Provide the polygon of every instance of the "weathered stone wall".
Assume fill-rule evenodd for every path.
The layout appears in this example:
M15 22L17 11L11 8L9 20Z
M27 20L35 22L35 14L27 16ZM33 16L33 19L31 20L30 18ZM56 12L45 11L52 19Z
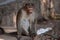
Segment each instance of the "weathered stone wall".
M7 1L5 0L0 0L0 3L4 1Z
M2 20L0 21L2 21L1 25L4 26L14 26L14 24L15 24L13 20L13 16L15 15L16 7L16 3L14 1L13 3L5 5L6 6L0 6L0 11L1 9L0 14L2 14L2 18L1 16Z
M54 4L55 10L56 13L60 13L60 0L54 0Z

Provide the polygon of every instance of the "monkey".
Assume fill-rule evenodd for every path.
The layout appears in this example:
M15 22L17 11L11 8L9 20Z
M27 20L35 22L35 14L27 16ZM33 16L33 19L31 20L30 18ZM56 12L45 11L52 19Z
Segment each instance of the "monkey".
M17 12L16 23L17 28L18 38L16 39L20 40L22 34L24 34L28 36L32 36L30 35L36 34L34 25L35 23L35 19L37 18L35 8L33 3L26 3L20 10L19 8L18 14Z

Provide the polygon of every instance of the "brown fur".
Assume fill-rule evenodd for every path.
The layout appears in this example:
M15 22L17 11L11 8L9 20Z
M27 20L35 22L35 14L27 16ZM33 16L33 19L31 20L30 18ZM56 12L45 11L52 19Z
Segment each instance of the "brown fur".
M17 33L18 33L18 37L20 37L23 32L25 34L28 35L25 33L25 30L23 28L20 27L18 27L18 23L21 20L21 17L22 17L22 12L23 12L24 15L26 13L27 14L28 11L26 10L27 8L25 8L26 6L23 7L18 11L18 13L17 13L17 18L16 18L16 26L17 26L17 30L19 31ZM34 16L29 17L30 14L29 15L27 15L29 17L29 19L31 21L31 24L33 24L35 18L34 17L35 16L35 11L31 14L34 15ZM31 27L33 29L30 29L33 32L32 30L34 30L34 28ZM31 35L31 33L29 33ZM22 11L23 10L23 11ZM24 12L25 11L25 12ZM30 19L31 18L31 19ZM19 28L20 28L20 29Z

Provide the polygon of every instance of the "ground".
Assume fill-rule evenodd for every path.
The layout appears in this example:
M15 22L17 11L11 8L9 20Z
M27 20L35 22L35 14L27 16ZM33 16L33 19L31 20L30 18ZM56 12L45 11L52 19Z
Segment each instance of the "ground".
M18 40L16 38L11 36L5 35L0 35L0 40Z
M0 35L0 40L17 40L16 36L17 37L16 33L9 33L9 34L7 34L5 33L5 34L2 34ZM43 24L41 23L40 25L37 25L37 29L39 29L41 27L45 28L45 27L53 27L55 23L56 24L56 26L60 25L58 20L58 23L57 22L54 22L54 23L52 22L51 21L47 22L47 24L45 22ZM21 40L31 40L31 38L27 36L22 36ZM44 39L47 39L48 40L50 38L50 36L43 36L42 39L44 40ZM40 40L41 38L40 36L36 36L34 40ZM51 33L49 32L51 34ZM57 24L58 24L58 25ZM57 29L57 28L56 28ZM53 33L53 32L52 32ZM43 38L44 38L44 39Z
M17 36L15 32L14 33L10 33L6 34L8 33L4 34L1 34L0 36L0 40L17 40ZM22 36L21 40L31 40L31 38L27 36Z
M0 34L0 40L17 40L16 37L16 33L7 33L3 34Z

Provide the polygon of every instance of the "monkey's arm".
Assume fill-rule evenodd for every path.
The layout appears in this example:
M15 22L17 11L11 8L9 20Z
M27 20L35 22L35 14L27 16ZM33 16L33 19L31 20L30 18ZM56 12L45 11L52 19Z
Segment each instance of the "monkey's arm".
M25 16L24 13L22 14L22 12L19 11L17 15L17 30L18 30L18 32L24 32L25 35L27 35L28 34L28 30L27 30L29 26L29 21L26 18ZM21 31L20 30L21 30ZM23 31L22 30L23 30Z

